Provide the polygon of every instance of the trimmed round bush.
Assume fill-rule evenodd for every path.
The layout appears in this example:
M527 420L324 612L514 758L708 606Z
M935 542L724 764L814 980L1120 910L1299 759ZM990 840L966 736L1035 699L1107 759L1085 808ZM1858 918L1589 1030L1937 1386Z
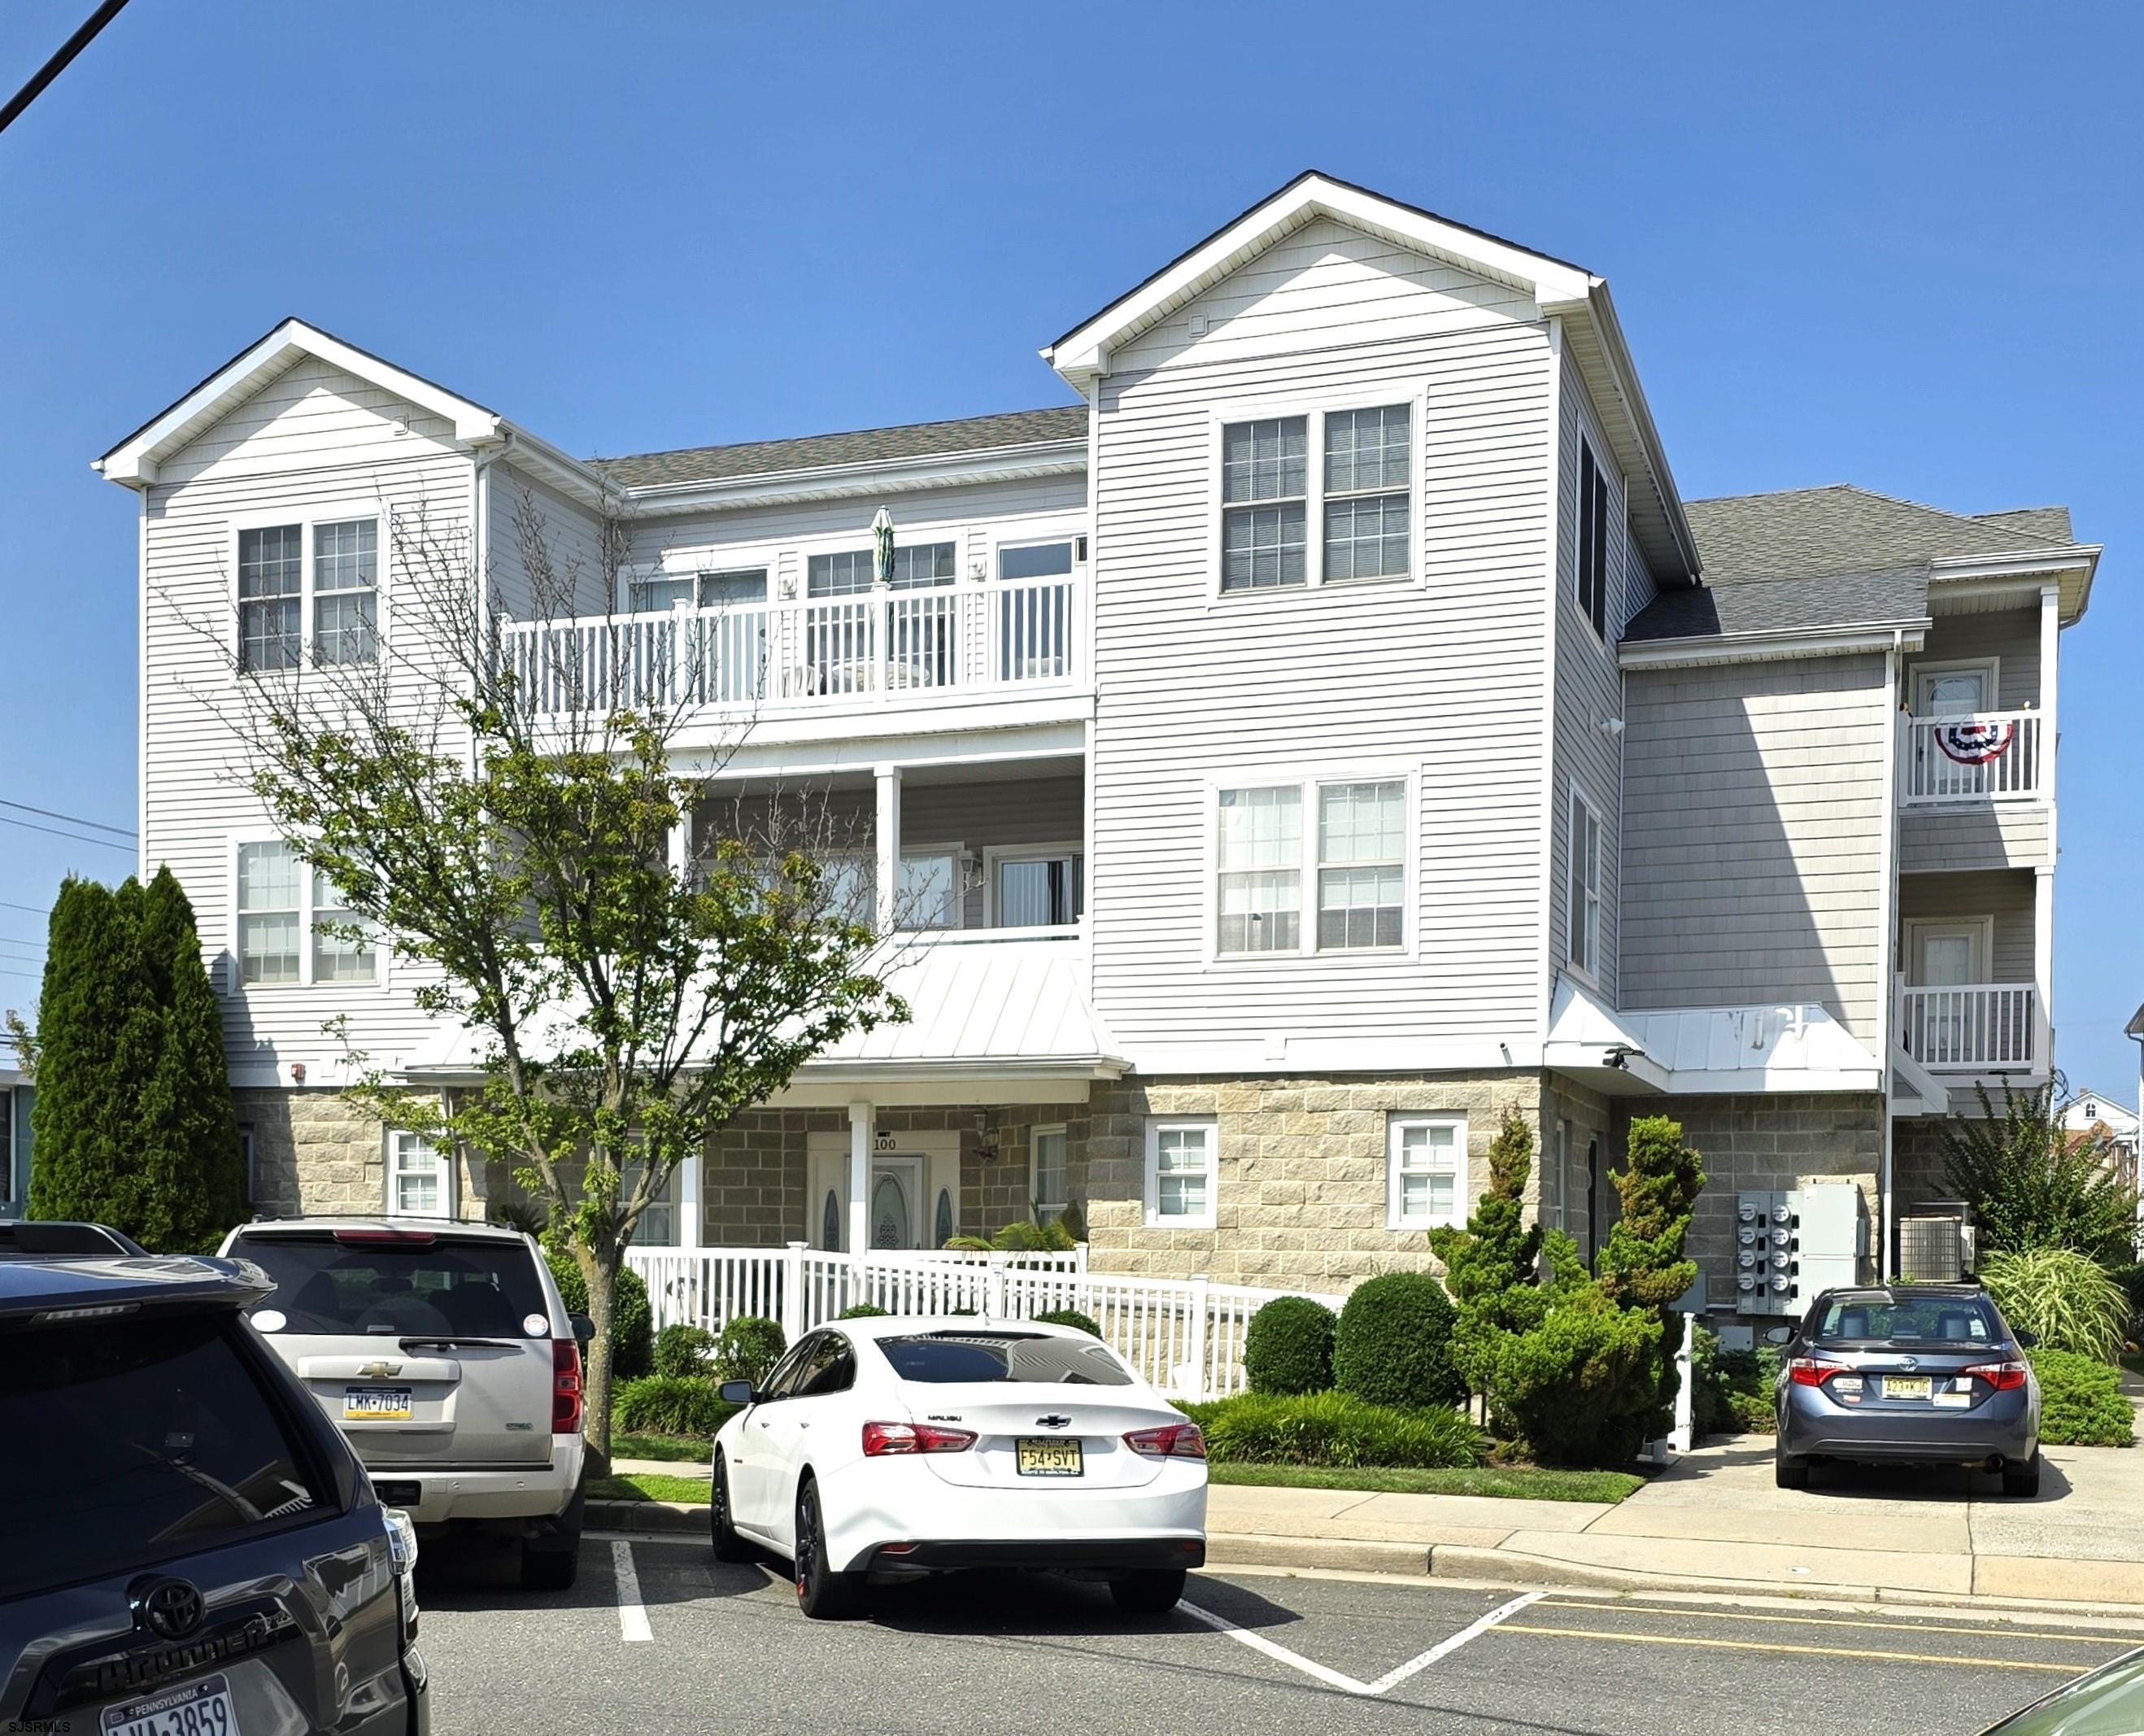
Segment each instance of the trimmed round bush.
M1323 1391L1333 1386L1333 1351L1338 1319L1332 1311L1305 1296L1282 1296L1263 1306L1252 1317L1247 1331L1244 1354L1245 1370L1251 1392L1284 1395Z
M1443 1468L1474 1466L1481 1462L1484 1439L1474 1425L1456 1410L1443 1407L1398 1408L1372 1405L1338 1391L1290 1395L1247 1394L1213 1403L1182 1406L1205 1434L1209 1458L1215 1462L1283 1464L1309 1466Z
M1440 1282L1425 1273L1390 1273L1368 1280L1354 1289L1342 1308L1335 1332L1333 1356L1333 1382L1337 1390L1372 1404L1406 1407L1458 1406L1467 1397L1464 1381L1453 1366L1450 1342L1456 1312Z
M717 1342L714 1334L696 1325L680 1323L664 1327L655 1337L653 1357L654 1372L661 1376L707 1379L711 1369L710 1355Z
M652 1310L644 1280L628 1266L621 1266L617 1275L612 1331L614 1378L623 1379L647 1375L653 1368L653 1334ZM547 1249L544 1255L568 1313L588 1312L587 1286L572 1255L563 1251Z
M617 1432L710 1438L737 1408L720 1400L714 1382L704 1377L663 1375L658 1374L623 1381L618 1386L612 1409L613 1427Z
M766 1317L740 1316L727 1323L716 1343L714 1363L717 1380L743 1380L757 1388L760 1387L787 1349L786 1337L779 1323Z
M859 1303L843 1310L836 1318L841 1320L889 1316L889 1311L871 1303Z
M1102 1336L1099 1324L1092 1317L1079 1311L1068 1308L1047 1311L1031 1316L1035 1322L1075 1328L1099 1340Z
M2040 1382L2042 1405L2041 1440L2044 1445L2127 1447L2134 1444L2134 1422L2132 1407L2122 1391L2117 1367L2083 1355L2057 1350L2035 1348L2026 1354Z

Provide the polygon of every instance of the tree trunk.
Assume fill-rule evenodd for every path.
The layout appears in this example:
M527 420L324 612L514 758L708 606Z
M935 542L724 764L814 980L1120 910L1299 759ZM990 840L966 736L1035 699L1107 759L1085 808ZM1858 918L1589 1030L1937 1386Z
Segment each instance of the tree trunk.
M590 1476L608 1476L610 1469L611 1404L613 1362L613 1327L616 1309L618 1257L614 1251L606 1261L598 1252L576 1241L573 1251L587 1286L589 1317L593 1327L584 1371L584 1432Z

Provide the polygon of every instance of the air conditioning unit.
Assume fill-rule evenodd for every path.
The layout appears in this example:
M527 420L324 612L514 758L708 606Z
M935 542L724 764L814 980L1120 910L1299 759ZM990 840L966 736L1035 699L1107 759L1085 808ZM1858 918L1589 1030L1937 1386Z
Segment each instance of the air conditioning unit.
M1957 1282L1973 1270L1976 1249L1969 1207L1962 1201L1928 1201L1898 1221L1895 1271L1899 1278L1938 1282Z

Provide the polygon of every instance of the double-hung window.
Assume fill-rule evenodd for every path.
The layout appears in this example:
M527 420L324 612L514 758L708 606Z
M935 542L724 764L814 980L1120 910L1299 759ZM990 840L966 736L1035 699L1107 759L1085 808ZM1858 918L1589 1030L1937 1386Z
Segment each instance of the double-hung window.
M452 1216L452 1178L445 1152L421 1135L401 1130L388 1131L387 1209L390 1214L438 1217Z
M1224 954L1293 952L1299 949L1302 895L1302 790L1298 785L1223 789L1219 793L1217 950Z
M1213 1121L1160 1118L1148 1122L1144 1218L1149 1227L1212 1228L1215 1221L1217 1130Z
M1219 956L1395 950L1406 946L1409 791L1406 778L1387 778L1253 784L1217 791L1213 948ZM1307 928L1302 917L1307 895L1314 901L1315 920Z
M1067 1131L1064 1127L1038 1127L1033 1131L1030 1183L1031 1204L1043 1221L1064 1211L1068 1205Z
M1568 846L1570 857L1566 923L1569 932L1568 961L1574 968L1590 976L1598 975L1602 887L1603 829L1599 814L1582 793L1573 788Z
M332 883L309 870L289 844L280 840L239 843L236 864L236 953L241 986L293 986L305 983L370 983L378 981L378 948L369 926L334 903Z
M1395 1115L1388 1121L1387 1188L1388 1228L1417 1229L1458 1225L1464 1220L1464 1176L1467 1130L1463 1117L1447 1115Z
M1220 588L1224 594L1407 575L1411 570L1409 547L1414 518L1414 406L1402 403L1314 411L1226 423L1219 428Z
M241 528L237 536L238 662L242 671L264 673L299 669L306 660L309 643L311 660L319 666L361 664L376 662L380 560L378 520L350 518L316 522Z
M1581 437L1579 445L1576 598L1580 608L1600 637L1606 639L1607 550L1610 496L1607 477L1596 460L1589 443Z
M1402 780L1320 785L1319 788L1318 948L1321 951L1395 948L1402 945L1404 873L1403 844L1406 786Z

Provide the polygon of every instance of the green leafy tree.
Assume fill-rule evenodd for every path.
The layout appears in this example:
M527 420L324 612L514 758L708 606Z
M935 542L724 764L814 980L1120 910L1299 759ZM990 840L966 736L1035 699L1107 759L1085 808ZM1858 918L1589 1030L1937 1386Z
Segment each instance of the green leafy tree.
M758 827L710 827L688 871L672 864L671 846L734 743L687 753L677 743L698 673L681 659L674 679L643 679L623 622L593 634L555 628L583 595L617 596L633 530L608 502L598 510L592 539L553 538L533 495L514 504L515 585L510 595L472 563L459 526L434 527L417 508L388 515L398 575L396 632L382 639L376 662L241 673L207 698L244 744L249 785L276 829L334 889L345 918L320 928L345 938L369 932L417 968L419 1005L469 1034L474 1083L441 1097L419 1097L354 1051L361 1082L349 1093L389 1123L468 1148L542 1202L550 1238L582 1271L594 1330L587 1370L588 1441L598 1469L608 1464L618 1275L636 1228L681 1163L736 1117L782 1088L802 1063L848 1034L906 1014L882 978L875 935L838 897L821 824L830 807L777 801ZM537 624L542 669L505 655L494 624L509 615ZM227 622L208 622L203 635L228 646Z
M1533 1153L1532 1129L1516 1112L1507 1112L1489 1151L1489 1182L1463 1229L1438 1228L1428 1232L1431 1247L1445 1266L1445 1283L1456 1307L1452 1358L1472 1394L1485 1394L1493 1379L1501 1337L1539 1324L1548 1301L1536 1278L1543 1231L1525 1223L1525 1196Z
M1621 1199L1621 1212L1596 1258L1596 1271L1608 1295L1620 1305L1652 1315L1660 1326L1651 1379L1654 1432L1665 1432L1680 1381L1675 1362L1685 1327L1682 1316L1671 1313L1671 1304L1688 1290L1697 1275L1697 1263L1685 1256L1685 1244L1705 1176L1699 1154L1684 1144L1680 1124L1665 1116L1635 1117L1630 1124L1625 1166L1612 1177Z
M2108 1137L2065 1129L2054 1107L2053 1082L2031 1091L2018 1093L2005 1085L2003 1108L1998 1115L1983 1086L1976 1087L1981 1113L1978 1118L1953 1115L1943 1126L1947 1186L1972 1206L1983 1253L2064 1247L2112 1266L2136 1258L2137 1191L2124 1181Z
M37 1092L31 1115L37 1157L32 1176L30 1211L40 1220L84 1219L108 1223L156 1251L200 1251L211 1246L245 1214L245 1181L217 1012L188 900L166 868L145 888L132 878L116 891L72 877L63 884L51 918L36 1042L31 1054Z

